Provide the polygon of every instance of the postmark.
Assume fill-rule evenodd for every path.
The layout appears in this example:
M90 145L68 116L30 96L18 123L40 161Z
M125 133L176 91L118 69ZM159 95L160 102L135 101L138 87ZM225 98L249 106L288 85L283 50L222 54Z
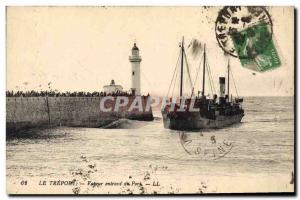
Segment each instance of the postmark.
M219 159L227 155L233 148L235 143L229 133L204 132L185 132L181 131L180 133L179 131L179 137L180 143L186 153L191 156L196 156L202 159L207 160L214 160Z
M241 6L226 6L220 10L215 25L216 36L219 46L223 49L224 53L240 59L241 65L246 68L257 71L262 72L279 67L281 64L274 42L272 38L273 34L273 24L270 15L264 6L251 6L247 7Z
M238 53L236 49L233 41L231 35L235 33L239 32L255 25L265 23L267 27L270 32L270 37L267 39L270 40L273 33L273 24L271 18L269 14L265 8L260 6L248 6L250 7L242 6L224 6L219 12L215 24L215 30L216 36L219 46L223 49L225 53L230 55L234 57L239 57ZM267 46L267 42L263 44Z

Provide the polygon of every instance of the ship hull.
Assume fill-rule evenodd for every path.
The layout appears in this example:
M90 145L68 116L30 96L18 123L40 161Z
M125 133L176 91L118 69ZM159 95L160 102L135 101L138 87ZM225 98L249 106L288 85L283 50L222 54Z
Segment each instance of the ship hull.
M244 115L243 113L238 114L230 116L217 116L215 120L210 119L201 117L199 112L193 112L189 113L189 116L184 118L176 118L168 116L166 112L162 112L164 128L168 129L179 130L190 130L211 129L217 129L222 128L238 123L240 123Z

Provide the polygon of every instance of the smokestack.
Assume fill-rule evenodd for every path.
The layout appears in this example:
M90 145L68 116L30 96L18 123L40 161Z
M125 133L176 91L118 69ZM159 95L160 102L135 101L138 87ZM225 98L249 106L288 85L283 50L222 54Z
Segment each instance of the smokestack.
M219 77L220 91L220 97L225 97L225 77Z

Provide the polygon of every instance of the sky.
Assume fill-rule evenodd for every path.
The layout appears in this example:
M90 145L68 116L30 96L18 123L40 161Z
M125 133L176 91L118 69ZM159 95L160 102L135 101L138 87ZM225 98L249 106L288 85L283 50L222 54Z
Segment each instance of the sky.
M271 71L253 74L251 70L243 68L238 58L230 56L225 56L223 51L218 45L215 33L215 23L219 10L223 7L104 7L97 6L93 7L7 7L6 20L7 33L6 38L7 90L48 90L48 83L51 82L51 89L56 89L60 91L102 91L104 85L109 84L112 78L126 90L130 90L131 65L128 59L134 42L136 42L142 58L141 67L141 89L143 94L147 94L163 96L167 93L179 52L178 45L184 35L186 46L193 39L197 39L202 43L206 43L207 57L213 77L215 87L218 91L218 77L226 75L226 68L229 57L236 85L240 96L294 96L294 18L293 7L267 7L273 23L273 38L282 63L280 67ZM192 79L196 78L197 58L191 57L190 64ZM202 87L200 81L197 86ZM232 84L231 91L235 91ZM210 90L208 85L206 90Z

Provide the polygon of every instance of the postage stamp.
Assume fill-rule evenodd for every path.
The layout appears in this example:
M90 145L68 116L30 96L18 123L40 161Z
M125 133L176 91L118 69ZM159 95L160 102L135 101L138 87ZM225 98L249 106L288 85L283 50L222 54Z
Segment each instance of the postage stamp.
M238 56L243 67L262 72L279 67L281 63L280 59L273 41L272 36L267 27L267 25L262 23L263 24L256 25L248 28L242 31L234 33L231 36L233 40L235 48L238 54Z
M280 67L281 63L273 38L273 24L270 15L265 7L259 6L251 6L247 7L243 6L225 6L219 12L215 25L216 37L219 45L223 50L225 54L230 55L239 59L243 67L256 71L263 72Z

